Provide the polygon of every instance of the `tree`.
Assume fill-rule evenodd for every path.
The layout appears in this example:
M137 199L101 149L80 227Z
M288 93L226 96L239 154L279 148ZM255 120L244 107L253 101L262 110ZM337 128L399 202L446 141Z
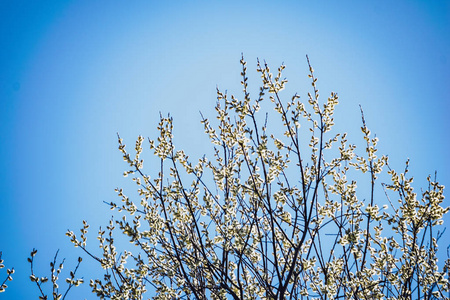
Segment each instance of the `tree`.
M355 145L348 143L346 133L332 133L335 107L338 103L338 95L333 92L322 104L313 69L308 61L312 91L304 103L296 93L288 102L280 99L287 80L282 78L283 64L274 76L265 62L256 64L263 83L256 98L252 99L249 94L246 62L241 58L243 99L217 90L217 124L201 116L205 131L214 147L214 158L208 159L205 155L193 164L183 150L176 149L173 143L173 121L171 117L161 117L158 127L159 137L148 142L160 165L150 175L145 172L142 157L144 138L140 135L136 142L134 156L128 152L122 139L118 135L119 149L130 168L125 172L138 186L139 200L131 200L122 189L116 189L122 203L108 203L123 216L111 221L104 231L101 227L98 234L100 255L87 247L88 223L84 221L80 237L71 231L66 232L72 242L99 263L104 270L104 278L89 281L92 291L102 299L142 299L148 290L155 299L377 299L422 299L445 298L449 290L448 273L449 259L442 271L437 264L438 242L444 232L437 230L449 208L442 207L444 187L429 175L427 189L419 194L414 192L407 162L404 171L399 173L390 167L387 156L377 156L377 138L371 136L361 109L364 152L358 154ZM118 251L115 234L118 230L134 245L132 250ZM266 93L274 108L277 124L264 113ZM388 183L377 183L381 175L390 177Z

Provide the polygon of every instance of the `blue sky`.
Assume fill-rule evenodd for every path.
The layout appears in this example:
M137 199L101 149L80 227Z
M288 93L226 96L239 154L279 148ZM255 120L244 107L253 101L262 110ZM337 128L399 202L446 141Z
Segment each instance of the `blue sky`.
M37 296L37 289L30 284L26 258L33 247L38 248L38 272L47 272L48 263L58 248L70 268L81 253L70 244L64 233L69 228L76 231L84 218L92 224L93 233L112 216L103 201L115 200L114 188L128 184L121 174L126 168L117 149L117 131L131 147L138 134L153 137L160 112L174 116L176 143L194 157L200 157L208 143L203 133L198 111L213 117L216 85L240 96L239 60L242 52L248 62L250 82L257 91L259 77L255 70L257 57L266 60L273 69L283 62L287 65L285 73L290 91L297 92L304 97L309 90L305 54L309 55L319 81L319 88L324 96L335 90L341 96L335 119L340 129L349 132L352 142L361 143L359 104L364 108L368 126L380 139L380 152L389 155L392 165L400 170L407 158L411 158L411 171L416 177L416 190L426 186L425 177L437 170L440 183L450 186L448 149L449 145L450 57L450 1L329 1L170 1L39 1L3 0L0 4L0 125L1 149L0 247L7 266L14 266L17 272L2 299L30 299ZM80 269L86 277L92 265L86 258ZM91 235L92 247L95 248L95 235ZM81 292L75 292L72 297L80 298ZM93 299L89 291L84 297Z

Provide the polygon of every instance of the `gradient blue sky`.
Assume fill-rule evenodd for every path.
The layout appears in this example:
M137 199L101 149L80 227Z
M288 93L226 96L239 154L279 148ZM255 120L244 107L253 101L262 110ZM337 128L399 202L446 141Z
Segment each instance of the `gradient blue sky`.
M80 250L74 249L64 234L68 228L77 230L84 218L92 224L93 233L112 216L103 201L116 200L114 188L128 184L121 174L126 167L117 148L117 131L131 147L137 135L154 136L159 112L172 114L175 121L175 137L178 144L194 157L199 157L208 143L200 124L199 110L213 117L216 85L240 95L239 59L242 52L248 62L250 82L256 92L259 77L255 70L257 57L266 60L274 69L283 62L287 65L285 74L289 81L289 91L296 91L304 97L309 90L305 55L308 54L319 78L319 88L324 96L335 90L341 96L336 117L339 128L350 133L350 139L357 144L361 142L359 104L363 105L368 125L380 139L380 152L389 155L393 166L400 170L407 158L411 158L411 171L416 177L416 190L426 186L425 177L436 170L441 183L450 186L449 136L450 66L450 1L241 1L44 1L2 0L0 4L0 143L1 189L0 247L7 266L13 266L18 271L1 299L36 299L37 289L28 281L29 267L25 259L34 246L38 250L38 276L48 271L48 264L57 248L67 260L67 269L73 266ZM93 262L86 258L79 271L87 278ZM87 299L93 299L86 286L68 298L79 299L83 293ZM95 233L92 237L92 248L96 248ZM448 233L444 242L449 243Z

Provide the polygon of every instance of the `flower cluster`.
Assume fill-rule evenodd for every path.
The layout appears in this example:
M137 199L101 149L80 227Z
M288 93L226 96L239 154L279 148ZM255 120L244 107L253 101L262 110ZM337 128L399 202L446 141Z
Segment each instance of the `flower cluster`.
M7 269L6 273L6 277L0 285L0 293L5 291L7 287L6 281L12 281L13 279L11 275L15 273L14 267L10 269ZM5 267L4 262L2 258L2 253L0 250L0 269L2 269Z
M76 273L82 260L81 256L78 258L78 262L74 270L70 271L70 275L65 281L68 285L65 292L61 292L59 287L58 280L64 265L64 259L58 264L57 262L58 250L55 255L53 261L50 262L50 270L51 272L50 281L52 284L52 288L51 299L56 300L64 300L72 287L77 287L85 281L81 278L79 279L75 279ZM39 300L46 300L50 298L44 291L43 285L49 281L49 278L45 276L41 277L37 276L34 272L34 258L37 253L37 249L33 249L28 260L30 264L31 270L30 280L35 283L40 293Z

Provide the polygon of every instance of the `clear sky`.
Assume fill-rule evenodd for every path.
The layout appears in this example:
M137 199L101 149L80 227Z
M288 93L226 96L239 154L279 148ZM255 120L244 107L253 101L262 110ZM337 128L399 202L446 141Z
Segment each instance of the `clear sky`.
M207 116L213 117L216 85L240 96L239 60L242 52L247 60L251 87L256 91L259 77L255 70L257 57L266 60L273 69L283 62L287 65L285 73L290 91L297 91L305 100L309 87L305 54L309 55L319 81L318 86L324 96L335 90L341 96L335 119L339 129L349 132L352 143L361 144L359 104L364 108L368 126L380 139L380 152L389 155L392 165L400 171L407 157L411 159L411 170L416 179L416 191L426 187L426 176L437 170L440 183L450 186L449 134L450 82L450 1L444 1L252 1L44 1L2 0L0 4L0 192L0 247L7 266L15 266L16 275L1 299L37 299L37 290L29 281L29 268L26 259L33 247L38 249L38 275L48 275L48 264L57 248L67 260L67 268L73 267L80 250L74 249L64 234L67 229L78 230L84 218L92 224L92 249L96 248L95 231L112 216L104 202L117 199L113 188L129 184L121 175L126 167L117 148L116 132L120 133L131 149L138 134L154 137L159 113L171 113L174 118L176 143L194 157L200 157L208 143L200 124L199 109ZM88 279L92 261L86 258L79 271ZM84 297L94 299L85 284ZM442 251L450 243L447 233ZM81 291L68 298L79 299Z

